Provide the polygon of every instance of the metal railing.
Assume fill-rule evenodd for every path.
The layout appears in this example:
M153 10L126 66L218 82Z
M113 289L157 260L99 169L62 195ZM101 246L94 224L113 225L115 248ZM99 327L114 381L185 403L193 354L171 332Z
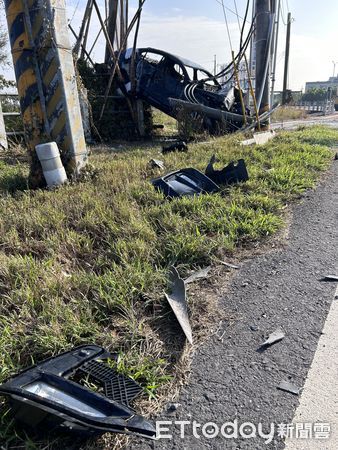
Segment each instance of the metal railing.
M335 105L334 100L324 100L320 101L300 101L295 104L296 108L311 112L322 112L324 115L333 114L335 110L334 103Z
M5 93L1 93L3 94L0 94L0 121L1 125L2 133L6 135L6 137L21 136L25 135L23 134L25 133L21 130L13 130L9 131L6 129L5 120L6 117L17 117L21 116L21 115L20 111L3 111L2 107L2 102L5 100L13 99L17 100L19 99L18 94Z

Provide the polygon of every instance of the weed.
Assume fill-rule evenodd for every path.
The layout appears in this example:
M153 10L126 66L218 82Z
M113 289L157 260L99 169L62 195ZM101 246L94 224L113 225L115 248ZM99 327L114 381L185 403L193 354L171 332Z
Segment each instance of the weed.
M234 159L245 158L250 176L247 183L224 189L221 193L190 198L186 197L168 201L155 191L149 181L153 175L147 163L157 155L158 148L130 148L127 152L93 151L92 162L96 168L96 176L89 181L66 185L54 191L17 191L24 187L28 168L24 164L16 165L0 164L0 329L0 368L0 382L24 367L43 358L84 343L95 342L120 355L116 367L141 383L148 397L154 401L165 386L175 382L182 355L182 340L177 328L169 343L166 338L176 324L169 319L163 295L168 267L174 263L184 272L210 263L220 251L230 255L241 248L250 246L273 234L283 226L283 210L286 204L314 185L321 172L328 168L333 154L328 147L338 141L338 131L318 127L289 133L283 132L265 146L242 147L238 135L214 139L206 144L191 144L189 153L175 153L161 156L168 171L182 167L195 167L203 171L212 153L216 153L220 160L219 167ZM4 442L15 442L12 432L5 432ZM192 326L201 329L202 323L193 322Z

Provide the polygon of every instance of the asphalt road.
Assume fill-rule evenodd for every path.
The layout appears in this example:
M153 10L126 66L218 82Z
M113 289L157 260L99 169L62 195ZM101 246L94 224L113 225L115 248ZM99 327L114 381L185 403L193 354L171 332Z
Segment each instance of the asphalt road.
M199 349L194 358L190 383L183 391L179 400L180 405L172 417L165 413L156 420L187 421L184 440L180 434L180 425L165 425L169 429L161 434L172 434L172 438L151 442L131 442L129 448L147 450L196 449L246 449L255 450L284 448L284 442L275 432L272 440L267 445L257 431L257 437L243 438L239 429L238 438L226 438L219 432L218 436L211 439L204 436L200 428L193 429L193 420L202 425L211 422L221 428L223 423L238 421L238 427L247 421L257 426L261 423L264 431L271 430L271 422L277 428L278 424L291 424L299 401L299 397L275 388L283 379L300 387L304 385L337 285L319 281L323 275L335 272L337 267L338 217L338 161L333 163L329 174L317 189L306 194L301 203L293 208L293 217L286 244L280 249L247 261L237 273L220 302L220 306L237 320L224 324L222 330ZM267 336L281 326L286 335L284 339L261 353L256 350ZM307 449L306 443L301 442L299 449ZM215 433L217 429L212 425L208 430ZM254 432L252 428L245 428L244 432ZM225 428L225 434L230 434L230 428Z
M326 125L334 128L338 128L338 112L326 116L318 114L309 115L307 119L296 120L279 122L273 123L271 124L271 128L275 130L280 129L292 130L296 129L300 126Z

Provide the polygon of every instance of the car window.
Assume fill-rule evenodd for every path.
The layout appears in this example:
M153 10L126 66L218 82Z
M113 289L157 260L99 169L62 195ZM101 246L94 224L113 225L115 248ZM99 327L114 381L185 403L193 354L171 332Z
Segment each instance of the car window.
M175 64L174 67L175 71L178 73L181 78L185 77L184 76L184 73L182 68L179 64Z
M142 59L154 64L158 64L164 60L163 56L152 52L145 52L141 54Z
M186 66L185 67L189 76L190 80L194 80L194 69L190 67Z

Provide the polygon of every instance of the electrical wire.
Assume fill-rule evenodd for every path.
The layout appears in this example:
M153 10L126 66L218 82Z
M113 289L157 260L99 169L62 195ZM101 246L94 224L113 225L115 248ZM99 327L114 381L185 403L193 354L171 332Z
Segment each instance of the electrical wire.
M78 0L78 1L74 9L74 10L73 14L69 22L70 26L71 25L77 11L79 6L80 0Z
M235 62L242 58L243 53L246 51L249 44L252 36L255 30L255 20L251 25L250 29L242 47L240 49L239 53L238 53L235 58ZM233 63L231 62L220 72L217 74L215 78L220 78L228 73L232 70Z
M243 21L243 24L241 32L240 41L240 47L242 47L244 31L245 31L245 25L247 21L247 18L249 10L250 4L250 0L247 0L246 10L245 13ZM236 5L236 9L237 11L237 7L236 0L234 0Z
M239 27L240 35L240 51L236 56L234 62L239 64L248 46L253 32L253 28L254 22L251 24L248 37L245 41L245 45L243 47L243 37L245 29L245 25L247 21L247 17L249 9L250 4L250 0L247 0L245 15L242 19L243 23L242 28L239 20L241 16L239 16L238 11L236 0L234 0L234 4ZM227 81L229 81L233 78L234 74L234 65L232 61L231 63L218 74L215 75L215 79L220 78L225 76L232 71L233 72L230 77ZM222 4L224 15L225 21L227 28L231 50L232 51L232 47L231 38L228 25L227 16L225 10L224 0L222 0Z
M239 18L243 20L244 19L243 17L239 15L234 11L228 7L224 5L225 9L227 10L236 16L238 15ZM222 6L222 0L215 0L216 2ZM248 23L250 23L249 20Z
M241 28L240 21L238 13L237 2L236 0L233 0L236 13L237 17L237 20L240 33L242 28L242 26Z
M233 51L232 42L229 27L226 11L224 3L224 0L221 0L222 7L223 11L224 18L226 26L228 37L231 51Z

